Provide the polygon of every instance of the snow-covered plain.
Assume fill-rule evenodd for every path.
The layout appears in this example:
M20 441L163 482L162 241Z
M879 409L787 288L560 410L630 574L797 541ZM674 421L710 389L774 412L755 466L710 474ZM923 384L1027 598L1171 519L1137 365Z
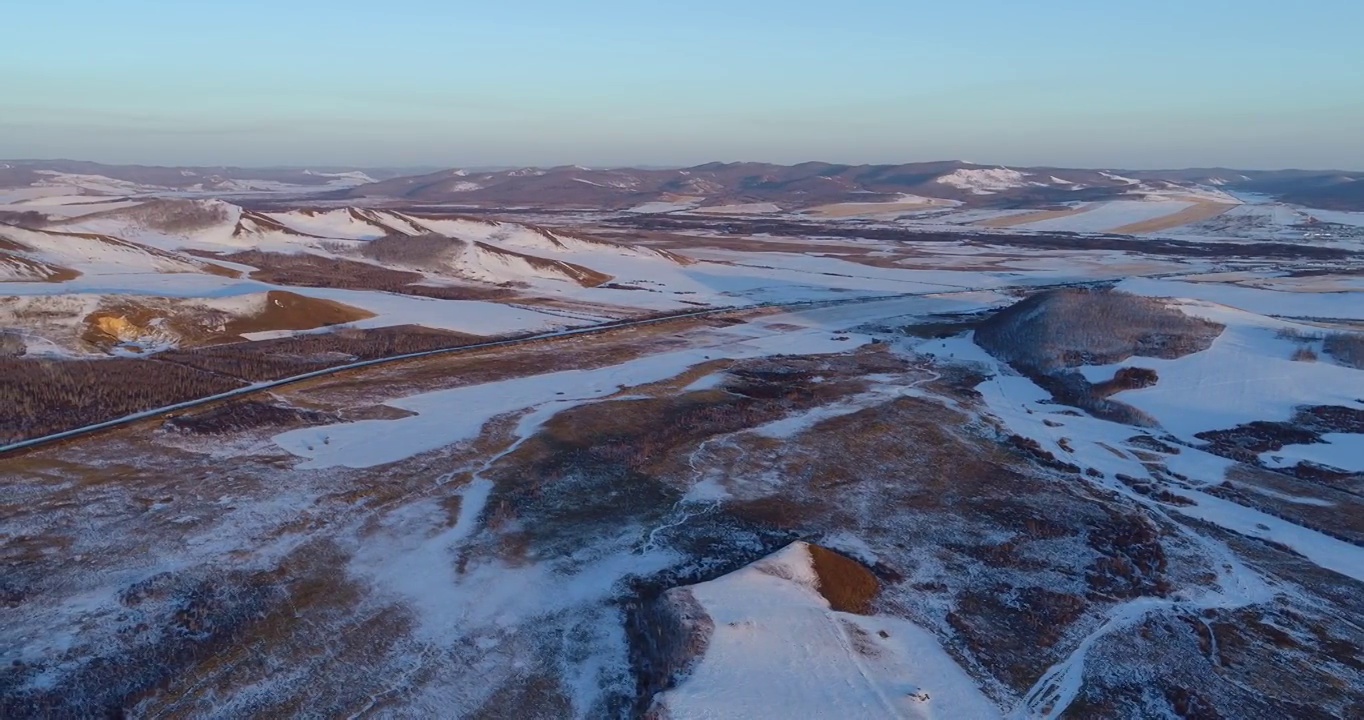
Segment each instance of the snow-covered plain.
M717 358L740 359L780 354L814 354L844 352L872 340L869 334L838 332L851 323L899 317L925 307L951 308L978 307L975 300L915 298L775 314L767 323L792 329L776 333L743 325L715 330L706 342L689 349L656 354L601 369L556 372L417 395L391 401L387 404L416 414L395 420L370 420L292 430L276 436L273 441L282 448L309 461L303 467L371 467L400 460L433 449L474 438L488 421L503 414L533 410L520 421L518 435L525 436L554 414L579 404L611 395L626 387L641 385L673 377L694 366Z

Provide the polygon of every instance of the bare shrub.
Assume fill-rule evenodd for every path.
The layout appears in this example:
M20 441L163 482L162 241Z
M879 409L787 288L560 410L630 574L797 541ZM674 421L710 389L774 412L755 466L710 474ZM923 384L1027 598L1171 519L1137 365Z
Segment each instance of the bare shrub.
M1285 327L1279 329L1276 333L1276 337L1279 339L1301 342L1311 342L1323 339L1323 334L1318 332L1314 332L1295 327Z
M1354 333L1333 333L1325 337L1323 348L1326 353L1343 365L1358 369L1364 369L1364 334Z
M1308 362L1315 362L1319 359L1316 351L1309 347L1304 346L1295 349L1291 359L1295 361Z
M168 429L191 435L218 435L247 429L265 427L277 428L303 424L321 424L339 421L338 416L327 413L248 399L228 402L204 411L185 414L168 418L165 425Z
M1158 373L1154 370L1146 368L1126 367L1118 370L1112 379L1095 385L1095 392L1105 397L1124 391L1144 388L1156 385L1159 380Z
M352 253L356 248L353 244L336 240L321 241L317 244L322 250L338 255L347 255Z
M5 330L0 330L0 357L15 357L24 355L27 350L27 346L22 335L15 331Z

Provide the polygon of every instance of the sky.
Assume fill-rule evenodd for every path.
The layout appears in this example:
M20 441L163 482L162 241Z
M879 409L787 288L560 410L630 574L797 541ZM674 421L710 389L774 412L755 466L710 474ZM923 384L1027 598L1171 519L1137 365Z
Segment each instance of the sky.
M13 0L4 7L6 38L0 45L0 157L178 165L301 165L407 167L558 165L688 165L711 161L887 163L948 159L1000 164L1132 168L1208 167L1364 169L1364 3L1357 0L1146 0L1136 3L1095 0L842 0L696 0L670 3L642 0Z

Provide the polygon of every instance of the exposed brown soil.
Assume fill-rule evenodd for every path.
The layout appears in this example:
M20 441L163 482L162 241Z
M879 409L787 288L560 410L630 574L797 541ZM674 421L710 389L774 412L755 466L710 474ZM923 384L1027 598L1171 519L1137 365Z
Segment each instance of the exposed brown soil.
M236 279L242 277L243 272L235 269L230 268L210 262L204 262L200 264L200 268L207 274Z
M32 250L25 245L19 243L7 237L0 235L0 251L13 252L23 252Z

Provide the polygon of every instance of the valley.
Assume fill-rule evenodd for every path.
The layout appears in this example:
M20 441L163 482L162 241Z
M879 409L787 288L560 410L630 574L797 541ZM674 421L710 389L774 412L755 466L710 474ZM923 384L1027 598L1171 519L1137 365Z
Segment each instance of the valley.
M556 168L473 171L120 169L112 166L8 167L0 176L0 675L0 716L659 718L765 715L911 718L1352 717L1364 711L1364 395L1364 223L1353 209L1319 209L1261 191L1287 179L1212 170L1173 174L930 163L906 166L714 164L678 170Z

